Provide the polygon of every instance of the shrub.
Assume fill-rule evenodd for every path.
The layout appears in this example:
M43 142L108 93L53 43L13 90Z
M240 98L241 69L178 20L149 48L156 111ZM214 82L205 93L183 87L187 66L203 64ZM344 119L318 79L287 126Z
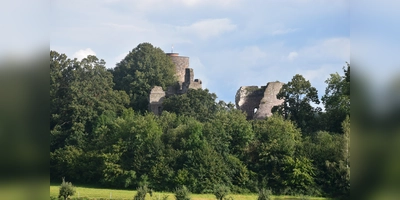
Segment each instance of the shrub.
M228 186L222 185L215 185L214 188L213 193L216 197L217 200L223 200L225 196L229 194L230 190Z
M256 200L268 200L272 199L271 197L272 193L271 190L268 190L263 188L260 190L259 191L258 199Z
M186 186L181 186L183 187L177 188L175 190L175 196L176 200L188 200L192 199L190 197L190 192L187 188Z
M169 195L164 194L164 195L160 197L160 195L153 197L152 200L167 200L169 196Z
M235 199L231 196L227 196L229 197L224 198L224 200L233 200Z
M59 199L61 196L65 200L70 196L74 195L75 191L75 189L72 184L71 182L65 182L65 178L63 176L62 181L62 183L60 187L59 194Z
M299 198L301 200L310 200L310 197L305 195L300 195Z
M134 200L145 200L145 197L147 193L151 194L149 195L152 196L152 190L150 189L145 185L137 188L137 192L135 196L134 195Z

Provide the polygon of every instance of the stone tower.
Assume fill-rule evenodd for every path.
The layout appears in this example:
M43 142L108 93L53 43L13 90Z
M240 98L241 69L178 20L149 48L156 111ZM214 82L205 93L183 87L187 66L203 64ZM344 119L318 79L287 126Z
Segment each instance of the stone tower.
M166 55L170 57L175 66L175 74L177 78L177 82L173 85L167 88L167 91L163 91L161 87L157 86L153 87L150 93L149 100L149 110L153 112L153 113L157 115L161 114L162 110L162 104L164 99L170 96L175 95L180 95L186 93L190 89L202 89L202 81L198 79L194 79L194 72L192 68L189 68L189 57L181 56L177 53L166 53Z
M189 68L189 57L181 56L179 56L179 53L166 53L171 59L175 66L175 74L177 78L178 81L183 82L185 81L185 69L188 68Z

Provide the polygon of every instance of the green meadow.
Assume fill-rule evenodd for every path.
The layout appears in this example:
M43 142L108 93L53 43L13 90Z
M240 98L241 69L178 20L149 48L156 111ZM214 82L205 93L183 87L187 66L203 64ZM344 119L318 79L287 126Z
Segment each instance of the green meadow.
M116 199L125 200L132 199L136 193L136 191L132 190L112 189L96 188L79 186L75 186L76 192L73 198L84 197L91 199ZM165 192L153 192L153 196L147 195L146 199L151 200L162 199L163 195L168 195L168 200L174 200L175 198L173 193ZM230 194L229 196L236 200L256 200L258 195L256 194ZM191 194L191 200L216 200L215 196L212 194ZM323 198L309 197L307 198L299 196L272 196L272 198L277 200L282 199L300 199L327 200L327 198ZM57 197L59 193L59 185L50 185L50 197Z

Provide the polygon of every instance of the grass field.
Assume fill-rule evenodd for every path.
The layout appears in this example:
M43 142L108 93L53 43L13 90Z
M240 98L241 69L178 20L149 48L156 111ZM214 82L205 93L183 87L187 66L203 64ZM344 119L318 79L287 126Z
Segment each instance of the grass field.
M105 189L76 186L76 194L72 197L87 197L91 199L132 199L136 193L136 191L130 190ZM256 200L258 195L256 194L231 194L227 196L232 196L234 200ZM191 194L192 200L215 200L215 196L212 194ZM168 195L168 200L174 200L175 198L173 193L153 192L153 198L148 195L146 197L147 200L157 199L155 198L160 197L159 200L164 195ZM50 185L50 196L57 197L59 192L59 185ZM302 199L301 197L285 196L273 196L273 199L279 200L280 199L284 199L288 200L291 199ZM325 198L315 198L311 197L308 199L323 200L328 200Z

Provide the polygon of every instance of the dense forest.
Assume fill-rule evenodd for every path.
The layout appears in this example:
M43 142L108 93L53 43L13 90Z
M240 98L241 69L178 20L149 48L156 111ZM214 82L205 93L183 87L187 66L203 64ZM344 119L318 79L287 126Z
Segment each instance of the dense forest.
M343 75L333 74L326 81L327 86L324 95L319 99L317 90L300 74L294 75L291 81L284 85L277 97L284 99L284 103L274 109L276 114L263 120L246 120L246 115L229 102L216 101L217 95L205 89L189 90L186 94L173 96L164 101L164 109L161 115L157 116L148 111L148 99L151 88L156 85L165 88L175 82L174 66L162 50L148 43L141 43L112 69L105 68L105 61L94 56L88 56L82 60L72 59L61 53L50 51L50 174L52 182L61 182L62 177L76 184L88 184L114 188L135 188L145 185L157 191L171 191L184 184L191 191L197 193L210 193L215 185L224 185L229 187L232 192L240 193L257 192L262 188L268 188L275 194L302 194L340 198L348 197L350 190L350 66L348 62L343 69ZM322 104L325 109L311 106Z

